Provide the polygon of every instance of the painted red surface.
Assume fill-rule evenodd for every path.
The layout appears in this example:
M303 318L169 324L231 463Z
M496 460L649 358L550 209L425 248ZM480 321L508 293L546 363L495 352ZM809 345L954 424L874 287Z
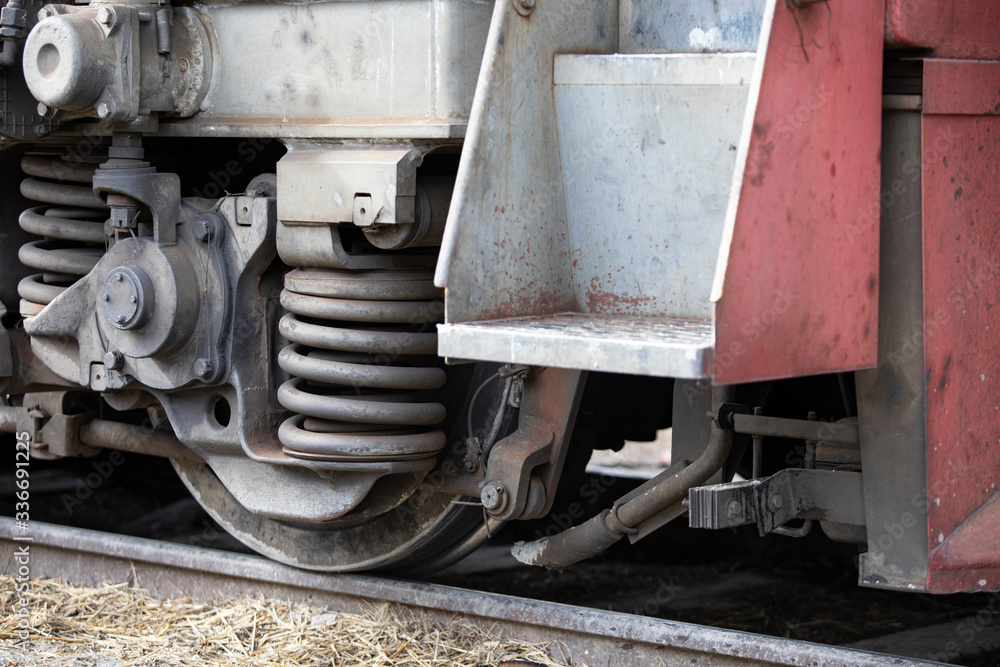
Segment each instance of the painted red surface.
M954 579L954 573L964 574L975 573L970 579L972 586L960 590L977 590L996 586L998 580L985 576L992 571L1000 572L999 556L1000 548L1000 493L995 493L985 504L963 522L953 534L930 553L930 569L935 572L950 573L949 578ZM935 580L935 573L930 578Z
M931 591L1000 589L1000 554L996 535L1000 527L1000 502L995 494L1000 490L1000 253L1000 115L936 115L928 110L982 108L982 94L976 89L983 77L1000 77L1000 63L993 63L989 73L979 63L928 63L924 73L937 73L925 81L925 113L922 126L923 178L924 363L927 388L927 476L929 547L932 551L928 584ZM956 90L968 90L968 100L940 99ZM943 82L938 74L945 70L953 81Z
M946 58L967 58L996 59L1000 57L1000 4L993 0L887 0L886 13L886 41L892 45L922 47L934 49L935 56Z
M996 61L976 61L941 59L929 59L924 61L923 100L923 109L925 114L936 115L1000 115L1000 67ZM1000 16L995 31L1000 35Z
M778 2L770 39L721 299L716 303L715 383L725 384L871 367L877 362L877 329L879 198L884 3L878 0L845 5L820 3L798 12L798 24L785 2Z

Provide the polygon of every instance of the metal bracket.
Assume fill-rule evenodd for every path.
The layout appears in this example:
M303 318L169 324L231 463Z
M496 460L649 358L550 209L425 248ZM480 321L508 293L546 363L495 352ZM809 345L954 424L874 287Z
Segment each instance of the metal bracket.
M520 517L527 509L529 514L538 507L528 508L532 470L537 466L549 461L554 435L548 422L529 414L514 433L499 442L493 447L486 471L486 482L483 488L484 505L491 515L499 519L511 519ZM533 498L532 506L538 504L539 499ZM497 499L493 503L493 493L497 493ZM541 501L544 505L544 487Z
M95 193L99 195L118 194L130 197L145 205L150 209L153 219L153 231L154 241L160 246L171 246L176 244L176 226L180 219L180 179L176 174L156 172L153 167L143 167L116 169L111 166L110 161L95 172L93 183Z
M545 515L551 507L583 387L583 375L581 371L547 368L525 378L520 410L519 428L514 433L495 444L489 451L481 497L490 516L502 520L538 518Z
M864 499L861 473L802 469L785 469L769 477L753 480L690 489L688 501L690 527L716 529L755 524L762 537L794 518L814 519L861 526L865 525Z

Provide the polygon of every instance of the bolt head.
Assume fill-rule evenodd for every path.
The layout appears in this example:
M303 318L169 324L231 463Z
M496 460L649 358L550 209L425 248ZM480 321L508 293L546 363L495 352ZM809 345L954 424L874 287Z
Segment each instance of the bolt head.
M467 472L473 472L478 469L478 464L475 459L469 458L464 459L464 467Z
M780 510L783 506L783 498L779 495L772 495L768 500L768 506L771 511L776 511Z
M109 9L105 7L102 7L98 10L97 17L98 22L104 25L111 25L114 20L114 16L113 12Z
M506 504L506 489L502 483L494 481L486 484L481 491L481 502L487 511L500 511Z
M734 519L743 516L743 507L741 503L734 499L728 502L727 507L727 513L728 517Z
M196 376L200 378L205 378L211 375L213 369L213 365L211 360L207 358L198 358L194 364L194 371Z
M107 103L101 103L96 107L97 114L99 118L104 119L108 118L111 114L111 109Z
M123 367L124 359L122 353L116 350L108 351L104 356L104 364L107 369L116 371L121 369Z

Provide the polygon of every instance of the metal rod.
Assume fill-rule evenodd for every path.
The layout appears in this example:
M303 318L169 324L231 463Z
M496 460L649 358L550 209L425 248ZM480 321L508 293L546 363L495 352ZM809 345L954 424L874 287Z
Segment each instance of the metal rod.
M561 569L592 556L613 545L625 535L636 530L638 525L665 508L682 500L690 488L701 485L723 466L731 448L733 437L733 431L720 428L713 420L711 436L705 452L690 465L664 479L654 478L629 495L629 501L623 498L611 508L583 523L550 538L544 538L528 543L518 542L511 552L519 561L552 569ZM724 403L731 402L733 391L731 387L715 387L713 391L713 406L716 410Z
M99 419L95 419L81 426L79 434L80 442L91 447L108 448L134 453L199 462L203 460L196 453L181 443L173 434L125 423Z

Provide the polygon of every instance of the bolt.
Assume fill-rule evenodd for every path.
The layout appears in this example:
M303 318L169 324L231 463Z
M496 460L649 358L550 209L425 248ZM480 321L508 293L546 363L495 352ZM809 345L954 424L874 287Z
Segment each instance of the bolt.
M123 279L123 275L120 273L116 273L114 276L114 280L117 282L121 282Z
M111 114L111 109L107 103L101 103L96 107L97 114L99 118L104 119L108 118Z
M742 517L743 513L743 507L741 503L734 499L728 502L727 507L727 513L728 517L732 519L736 519Z
M772 495L768 500L768 506L771 511L775 512L779 510L783 507L783 498L779 495Z
M116 318L116 322L119 324L123 324L125 323L127 319L125 315L123 314L119 314Z
M495 481L491 481L484 486L481 491L481 500L483 505L487 511L501 511L506 504L506 488L501 482Z
M536 6L536 0L512 0L516 11L523 16L527 17L533 12Z
M106 302L107 302L110 300L110 296L108 293L104 293L102 296L102 300Z
M118 371L123 367L124 359L122 353L116 350L108 351L104 356L104 365L110 370Z
M98 10L97 17L98 22L104 25L109 26L113 23L114 19L114 15L112 11L106 7L102 7Z
M129 298L131 303L137 303L137 299L136 295L131 295Z
M207 358L198 358L194 364L194 371L197 377L204 379L211 375L213 369L213 365L211 360Z
M202 218L197 220L193 228L193 234L196 240L203 242L209 241L212 235L214 228L214 221L210 218Z
M478 462L473 458L466 458L464 461L464 467L467 472L475 472L478 468Z
M43 103L38 103L36 110L38 115L44 117L49 113L50 108Z

